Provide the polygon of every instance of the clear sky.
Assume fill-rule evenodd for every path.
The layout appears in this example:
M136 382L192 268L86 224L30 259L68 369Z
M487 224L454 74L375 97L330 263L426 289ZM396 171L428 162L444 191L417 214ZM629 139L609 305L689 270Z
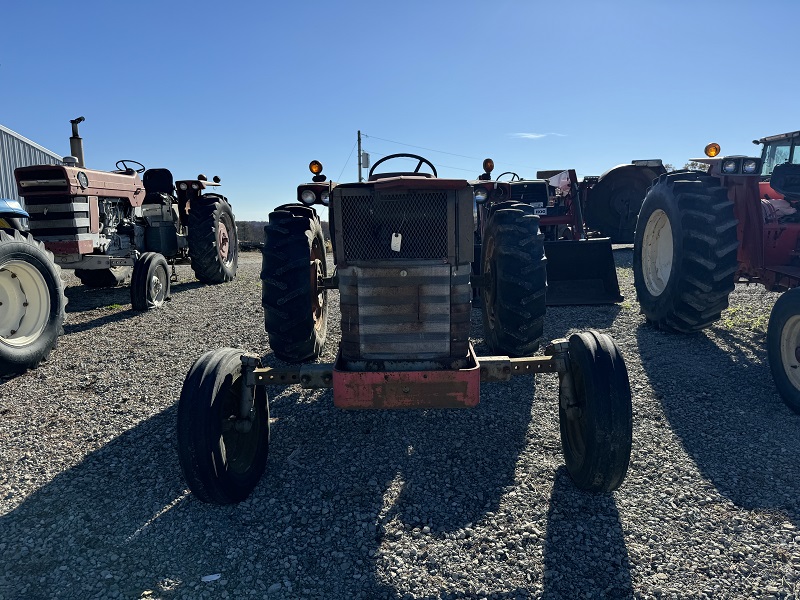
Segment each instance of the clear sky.
M358 1L209 2L201 1L5 2L0 10L0 123L60 154L68 154L69 118L87 117L81 128L88 168L111 170L118 159L131 158L151 167L169 167L178 179L218 174L240 220L262 220L274 206L295 200L297 184L309 181L308 162L318 158L330 180L356 181L357 165L353 147L358 129L368 136L363 144L374 160L388 153L417 152L431 159L444 177L476 178L483 157L492 156L499 172L509 170L531 178L538 169L575 168L582 175L598 175L611 166L638 158L659 158L678 166L699 155L707 142L720 142L724 154L757 154L751 139L798 129L799 65L794 53L800 0L745 1L509 1ZM416 149L385 140L447 152Z

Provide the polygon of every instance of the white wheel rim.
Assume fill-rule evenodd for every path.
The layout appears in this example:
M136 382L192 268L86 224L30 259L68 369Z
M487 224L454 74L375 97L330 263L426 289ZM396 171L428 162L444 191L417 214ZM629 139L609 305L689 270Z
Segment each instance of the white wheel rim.
M160 306L164 301L166 289L166 274L163 269L159 268L152 276L150 282L150 296L153 302L156 306Z
M668 284L673 265L673 240L671 224L667 215L663 210L659 209L652 213L646 224L642 244L642 268L644 281L648 291L653 296L660 296L664 291Z
M787 378L794 387L800 391L800 369L798 357L800 354L800 316L792 316L785 323L781 331L780 348L782 365Z
M50 298L48 286L40 271L25 261L13 260L0 265L0 341L13 347L23 347L33 342L40 336L48 321L50 310Z

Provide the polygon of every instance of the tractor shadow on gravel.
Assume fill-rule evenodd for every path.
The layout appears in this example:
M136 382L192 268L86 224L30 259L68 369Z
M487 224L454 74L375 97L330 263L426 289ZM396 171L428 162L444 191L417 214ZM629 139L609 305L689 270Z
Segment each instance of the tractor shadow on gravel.
M563 465L556 470L547 519L547 533L544 548L544 598L608 598L621 599L633 597L629 560L619 514L612 494L595 495L578 492L572 482L566 469Z
M800 468L796 459L800 452L800 416L795 415L784 405L775 389L767 361L765 343L719 327L711 329L719 342L704 332L690 335L679 335L661 332L643 323L636 332L642 366L673 430L702 473L720 493L741 508L749 510L779 511L785 513L796 526L800 525Z
M121 311L119 309L131 303L129 286L122 286L111 288L91 288L84 286L70 286L65 289L65 294L68 300L66 308L67 314L80 313L98 309L107 308L114 311L80 323L70 323L71 318L67 317L67 321L64 326L64 334L72 334L82 332L111 323L126 320L142 314L129 308ZM205 286L206 285L198 281L189 281L173 284L171 288L172 302L177 300L175 296L181 293Z

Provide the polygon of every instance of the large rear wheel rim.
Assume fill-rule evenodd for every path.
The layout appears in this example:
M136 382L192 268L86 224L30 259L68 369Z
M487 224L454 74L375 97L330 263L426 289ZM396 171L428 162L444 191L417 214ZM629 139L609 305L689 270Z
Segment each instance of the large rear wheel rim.
M217 231L217 244L220 260L223 263L228 263L228 258L230 247L230 237L227 225L225 223L223 218L219 220Z
M319 331L322 327L324 323L323 314L324 310L325 298L323 283L324 273L325 250L320 245L316 237L312 245L312 253L310 265L310 288L313 318L315 330Z
M48 322L51 307L49 289L46 281L41 272L28 262L17 260L11 260L0 266L0 341L13 347L23 347L35 341L41 334Z
M800 315L796 315L788 318L781 330L780 349L782 366L787 379L796 390L800 390Z
M642 270L644 282L649 293L655 297L659 296L666 290L673 267L673 256L674 248L671 224L665 211L657 209L650 216L647 222L643 236L641 257L642 261Z
M483 265L484 282L483 291L483 301L488 324L490 330L494 330L495 326L496 318L497 288L495 261L494 251L495 249L494 239L490 237L486 242L486 259Z

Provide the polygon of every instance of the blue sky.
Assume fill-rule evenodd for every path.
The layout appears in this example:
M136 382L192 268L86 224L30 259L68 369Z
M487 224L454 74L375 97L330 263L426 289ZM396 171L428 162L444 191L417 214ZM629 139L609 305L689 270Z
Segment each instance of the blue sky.
M249 2L20 2L3 4L0 55L0 123L60 154L68 154L69 119L82 115L87 167L109 171L120 158L136 159L149 167L169 167L178 178L219 174L239 220L265 219L272 207L295 200L295 186L309 180L308 162L319 159L330 179L353 182L357 176L355 153L348 159L359 128L374 161L382 154L413 151L432 159L442 177L475 178L483 158L491 155L500 171L512 170L531 178L539 169L576 168L583 175L599 174L613 165L639 158L660 158L677 166L698 155L709 141L719 141L725 154L754 154L753 138L800 129L797 108L799 80L793 42L800 13L798 0L762 2L565 1ZM440 150L451 154L416 149L383 140Z

